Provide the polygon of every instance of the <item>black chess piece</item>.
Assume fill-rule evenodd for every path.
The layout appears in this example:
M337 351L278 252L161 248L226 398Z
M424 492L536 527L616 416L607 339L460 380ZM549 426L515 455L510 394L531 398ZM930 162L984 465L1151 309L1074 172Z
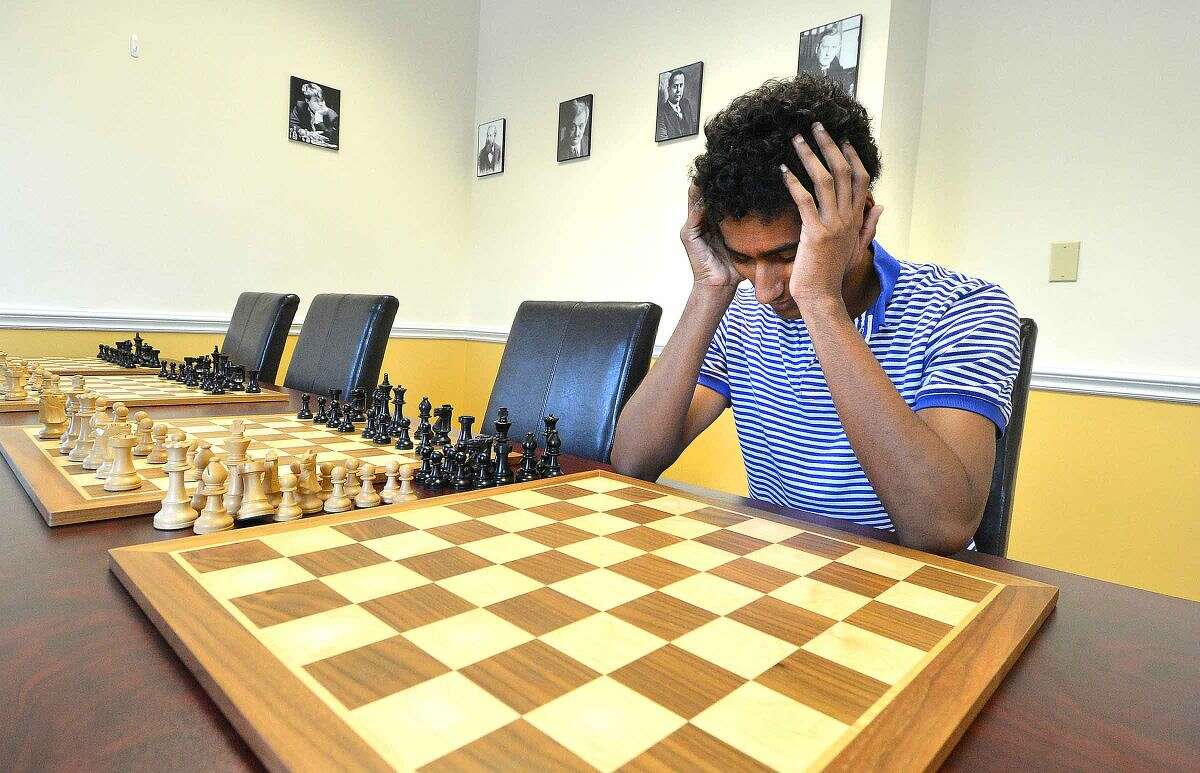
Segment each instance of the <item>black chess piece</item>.
M393 388L390 382L388 374L385 373L382 381L375 390L377 394L376 399L372 404L373 409L378 402L379 406L380 415L386 418L390 416L392 394Z
M512 441L505 435L497 437L495 444L496 448L494 471L492 475L493 485L499 486L511 484L516 480L515 475L510 463L509 458L512 448Z
M543 418L546 427L545 438L545 450L543 459L545 464L544 477L550 478L563 475L559 460L559 456L561 452L561 440L556 426L559 418L552 414Z
M330 391L329 408L329 416L325 426L331 429L335 429L339 426L341 419L340 412L341 400L341 389L334 389Z
M474 482L471 476L471 468L468 462L469 451L464 446L451 452L455 455L456 469L453 481L453 489L456 491L464 491L472 487Z
M351 410L351 416L353 421L364 421L366 417L365 414L366 394L364 388L357 387L351 391L349 403Z
M419 468L413 473L413 483L419 485L425 485L425 481L429 470L429 457L431 452L423 448L418 450L417 454L421 461Z
M497 418L494 425L497 435L497 439L504 441L508 440L508 433L513 423L509 419L509 409L506 407L500 407L497 412Z
M455 447L458 448L464 448L469 444L472 438L472 427L475 417L468 415L461 415L457 418L460 424L460 432Z
M391 420L386 412L381 412L378 421L378 426L377 431L374 437L374 442L379 445L386 445L391 443L393 429L391 425Z
M536 454L538 448L534 432L527 432L522 445L522 450L521 468L516 474L515 478L517 482L526 482L539 479Z
M258 379L259 379L259 370L249 370L247 373L247 383L244 391L248 394L256 394L261 392L261 390Z
M340 421L336 428L339 433L349 433L355 431L353 407L350 403L344 403L339 407Z
M160 362L160 370L157 378L164 379L168 378L168 370L166 361Z
M493 484L494 469L490 460L491 448L495 438L484 436L479 439L477 444L474 489L481 489L490 488Z
M219 367L214 367L214 370L209 379L207 393L213 395L221 395L226 394L225 383L225 372Z
M317 413L312 418L314 424L322 424L328 421L327 405L326 398L322 396L319 396L317 401L318 409Z
M435 449L430 449L429 454L430 471L423 478L424 485L431 489L437 490L444 487L443 468L444 464L443 453Z
M301 395L301 407L296 418L299 420L308 420L313 419L313 416L310 405L311 397L308 393Z
M394 448L401 450L411 450L415 447L409 435L409 429L412 421L407 417L401 417L398 428L398 438Z
M453 407L449 404L444 404L437 411L438 420L434 426L435 435L434 444L440 446L449 446L451 443L449 436L453 414Z
M360 436L366 440L373 440L378 430L378 416L373 412L368 412L366 418L364 429Z
M246 378L246 368L242 365L232 365L226 368L226 389L233 391L245 391L247 387Z

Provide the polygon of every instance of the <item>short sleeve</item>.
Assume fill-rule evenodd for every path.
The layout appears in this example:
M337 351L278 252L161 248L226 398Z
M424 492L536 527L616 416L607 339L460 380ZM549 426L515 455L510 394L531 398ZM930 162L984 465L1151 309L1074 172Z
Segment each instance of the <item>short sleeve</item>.
M1003 433L1011 413L1012 392L1020 364L1019 319L1015 306L1001 288L993 285L984 285L956 301L939 320L931 337L925 358L925 372L913 406L916 411L935 407L956 408L980 414L991 420Z
M699 372L698 383L722 395L728 402L731 398L726 357L727 325L728 314L719 323L707 350Z

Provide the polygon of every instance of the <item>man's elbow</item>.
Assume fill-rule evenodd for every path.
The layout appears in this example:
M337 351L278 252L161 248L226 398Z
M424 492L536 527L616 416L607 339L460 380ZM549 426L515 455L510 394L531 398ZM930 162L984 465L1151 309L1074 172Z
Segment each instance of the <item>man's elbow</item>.
M924 552L948 556L965 549L971 542L978 527L980 515L972 512L964 513L961 509L947 508L935 512L929 520L930 527L917 533L906 534L898 533L902 545Z
M615 444L610 457L610 463L617 473L642 480L652 481L658 478L658 474L646 460L641 455L624 448Z

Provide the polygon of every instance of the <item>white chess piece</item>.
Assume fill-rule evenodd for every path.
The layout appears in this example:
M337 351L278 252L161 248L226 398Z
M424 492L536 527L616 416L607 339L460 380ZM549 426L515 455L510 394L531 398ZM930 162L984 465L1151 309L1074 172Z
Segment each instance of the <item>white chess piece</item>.
M320 475L319 481L322 499L326 499L332 491L332 470L339 465L333 462L323 462L319 465Z
M278 453L272 449L266 453L264 461L263 489L272 508L277 508L282 497L280 490Z
M378 506L381 502L381 498L374 488L375 468L370 464L362 464L358 471L358 476L361 482L359 493L355 496L354 501L355 506L362 509Z
M77 418L80 407L78 399L82 392L71 387L65 392L67 399L65 410L68 421L66 431L61 438L58 451L62 455L67 455L78 438L79 431L78 418Z
M138 426L138 443L133 448L133 456L150 456L150 451L154 446L154 438L150 438L150 433L154 428L154 422L144 414L143 417L137 420ZM142 410L137 413L145 413Z
M98 396L93 393L85 393L80 396L81 404L78 416L79 428L79 433L68 455L68 459L75 462L81 462L89 455L94 441L91 436L93 427L91 421L95 414L96 401Z
M400 489L398 495L394 498L394 502L406 502L415 500L419 497L414 493L412 486L412 481L414 472L413 465L401 465L400 474Z
M184 475L187 465L186 459L187 445L181 441L182 433L177 440L165 444L165 452L168 457L164 468L168 476L168 486L160 510L155 515L153 521L154 528L162 530L171 530L188 528L196 521L198 513L191 507L191 498L187 495ZM162 429L165 437L165 426L159 424L156 429Z
M294 520L302 517L303 513L297 494L298 478L290 472L279 476L279 483L281 490L281 499L274 517L275 521L280 522Z
M209 533L231 529L234 524L234 518L224 509L223 500L227 470L219 460L214 459L209 463L202 476L203 488L208 501L193 525L193 530L199 534Z
M132 448L135 442L135 438L126 432L121 432L116 436L109 438L107 445L112 455L111 467L104 484L104 490L111 492L120 492L133 490L141 487L142 479L135 467L132 452ZM119 423L112 425L120 432L121 425Z
M114 414L113 421L106 427L102 463L96 471L96 478L106 481L113 468L114 458L114 452L111 443L111 439L129 434L131 428L127 420L128 416L128 410L122 402L114 403Z
M56 390L52 390L42 393L39 402L39 420L43 426L37 434L38 439L45 440L58 440L63 436L67 425L65 407L66 396Z
M107 427L111 423L105 412L97 411L91 418L91 428L90 437L91 443L88 456L82 460L81 465L85 470L98 471L102 465L107 451Z
M152 464L162 464L168 461L167 453L165 449L165 443L167 438L168 430L167 426L163 424L157 424L151 429L152 446L150 451L146 458L147 463Z
M200 480L204 470L195 466L195 458L199 448L199 439L193 438L188 441L188 449L187 460L189 465L189 469L185 475L186 482L196 482Z
M225 462L230 474L230 480L224 502L227 510L232 513L237 513L240 508L243 494L244 476L244 465L247 460L247 450L252 440L245 437L241 420L236 420L231 426L231 430L236 430L222 442L227 455Z
M237 520L244 520L273 514L274 510L271 506L263 488L263 476L265 465L261 460L252 460L242 464L242 484L243 490L242 501L237 514Z
M396 501L394 497L399 494L400 489L397 484L397 480L400 466L398 461L392 460L385 465L386 482L380 493L381 500L387 504L391 504Z
M324 512L329 513L345 512L352 509L353 504L351 499L346 495L345 484L347 473L345 468L341 466L335 466L332 470L330 477L332 484L331 494L324 503Z
M359 459L352 457L346 460L344 464L346 472L346 495L352 499L359 493L361 486L358 475L358 471L362 463Z
M308 451L302 458L300 465L301 469L300 484L300 503L303 513L307 515L323 511L323 501L321 487L316 471L316 452Z

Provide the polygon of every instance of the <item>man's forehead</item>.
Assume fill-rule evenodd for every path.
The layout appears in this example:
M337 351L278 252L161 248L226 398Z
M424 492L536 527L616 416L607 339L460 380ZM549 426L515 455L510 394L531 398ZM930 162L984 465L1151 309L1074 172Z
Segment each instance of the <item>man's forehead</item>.
M719 227L726 246L730 249L743 255L752 256L762 255L795 245L799 241L801 223L798 214L785 212L772 218L765 218L752 213L740 218L729 217L722 220Z

